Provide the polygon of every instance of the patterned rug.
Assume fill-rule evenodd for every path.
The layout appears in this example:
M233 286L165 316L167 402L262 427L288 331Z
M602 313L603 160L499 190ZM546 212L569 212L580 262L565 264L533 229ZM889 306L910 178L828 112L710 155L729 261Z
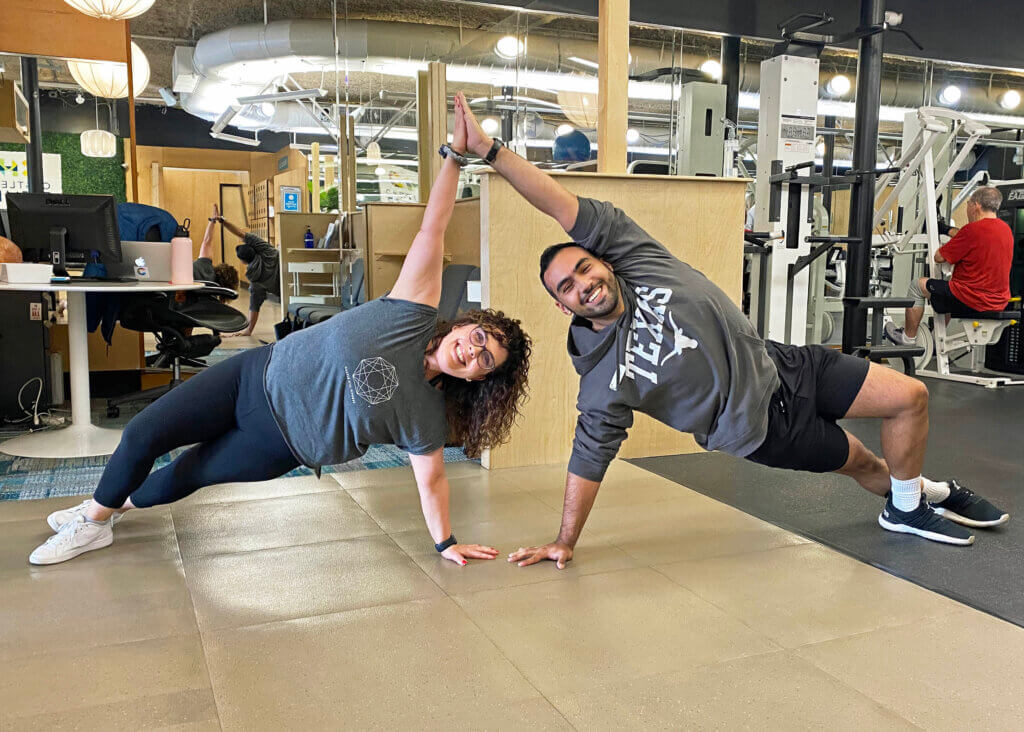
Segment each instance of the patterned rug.
M72 459L49 459L16 457L0 452L0 501L38 499L53 497L87 495L93 492L108 461L108 456L102 456ZM374 445L360 458L341 465L324 467L322 473L333 473L404 466L409 465L408 454L392 445ZM98 400L93 403L93 423L105 427L124 427L137 410L126 407L117 419L108 419L105 415L105 404ZM460 448L445 448L444 462L459 462L469 460ZM157 459L153 469L164 467L186 448L180 448ZM4 439L26 433L11 425L0 428L0 438ZM303 466L288 473L286 477L312 475L313 471Z

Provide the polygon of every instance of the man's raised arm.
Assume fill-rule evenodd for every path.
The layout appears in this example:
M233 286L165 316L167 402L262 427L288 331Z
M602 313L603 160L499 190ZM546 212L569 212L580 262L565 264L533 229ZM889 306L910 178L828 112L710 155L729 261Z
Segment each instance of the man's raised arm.
M566 232L570 231L576 223L579 204L576 196L567 190L549 175L506 148L502 146L491 166L510 183L528 201L539 210L555 219ZM492 147L493 139L484 132L475 116L470 109L462 92L456 95L456 105L460 105L464 111L467 124L467 148L479 157L484 159Z

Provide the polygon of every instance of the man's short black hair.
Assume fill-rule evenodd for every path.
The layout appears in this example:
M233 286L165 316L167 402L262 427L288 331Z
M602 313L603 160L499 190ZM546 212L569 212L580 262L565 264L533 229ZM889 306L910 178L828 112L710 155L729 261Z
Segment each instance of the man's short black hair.
M544 279L546 271L554 257L562 250L568 248L581 246L575 242L564 242L547 247L542 253L540 257L540 278L545 288L552 296L557 298L555 294L547 285Z

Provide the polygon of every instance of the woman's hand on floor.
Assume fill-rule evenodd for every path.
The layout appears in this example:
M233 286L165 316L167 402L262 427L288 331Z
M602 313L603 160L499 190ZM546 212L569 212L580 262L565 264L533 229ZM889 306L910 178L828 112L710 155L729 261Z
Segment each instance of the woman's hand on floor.
M494 547L479 545L470 545L456 544L446 549L442 554L444 558L462 566L466 565L468 559L472 559L491 560L497 558L498 552Z

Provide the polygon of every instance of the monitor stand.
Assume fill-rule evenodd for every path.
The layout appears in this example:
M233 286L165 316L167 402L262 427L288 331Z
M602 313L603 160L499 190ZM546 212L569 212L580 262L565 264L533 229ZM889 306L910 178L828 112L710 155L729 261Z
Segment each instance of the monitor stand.
M50 258L53 269L53 276L58 277L67 277L69 276L65 266L66 262L67 229L64 227L52 227L49 232Z

